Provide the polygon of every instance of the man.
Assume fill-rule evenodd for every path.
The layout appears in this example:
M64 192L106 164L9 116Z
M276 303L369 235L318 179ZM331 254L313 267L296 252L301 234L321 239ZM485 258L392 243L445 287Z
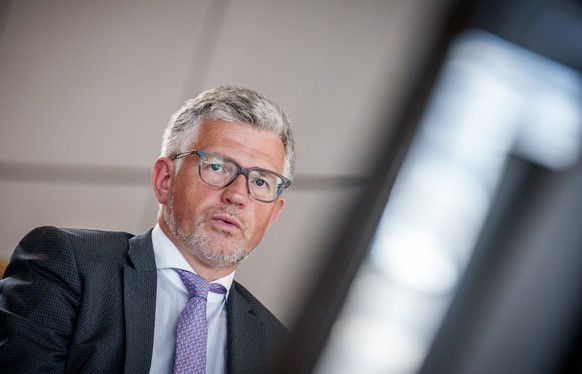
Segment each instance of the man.
M169 373L173 372L242 373L264 373L287 337L287 330L270 312L233 278L239 263L259 244L267 227L277 219L284 205L283 190L290 185L294 167L294 143L286 115L280 108L257 92L239 87L222 86L202 93L188 102L172 118L164 134L161 155L152 168L152 187L160 207L156 227L139 236L123 233L41 227L28 234L16 249L0 283L0 371L14 373L87 373ZM204 296L195 295L193 288L205 286ZM204 315L193 318L195 309Z

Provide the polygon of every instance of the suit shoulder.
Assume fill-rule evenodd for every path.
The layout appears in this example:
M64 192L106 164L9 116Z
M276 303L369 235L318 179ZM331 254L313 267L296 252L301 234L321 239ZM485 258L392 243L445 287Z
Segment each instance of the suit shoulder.
M96 230L69 228L59 228L52 226L42 226L36 228L31 231L23 238L19 244L20 248L26 251L42 253L69 252L75 257L81 257L87 259L93 259L117 257L121 259L126 255L128 244L128 240L135 235L123 232L115 232Z
M108 240L127 240L135 235L123 232L84 229L70 228L60 228L53 226L41 226L33 229L23 238L23 241L36 241L40 240L45 241L54 241L65 240L74 242L81 241L88 241L105 239Z

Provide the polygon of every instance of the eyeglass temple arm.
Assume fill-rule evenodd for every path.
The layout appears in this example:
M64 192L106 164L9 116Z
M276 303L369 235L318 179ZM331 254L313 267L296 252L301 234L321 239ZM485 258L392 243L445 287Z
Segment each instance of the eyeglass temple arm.
M174 154L170 156L170 160L174 160L185 157L192 154L198 154L199 151L197 150L193 150L195 151L191 151L183 153Z

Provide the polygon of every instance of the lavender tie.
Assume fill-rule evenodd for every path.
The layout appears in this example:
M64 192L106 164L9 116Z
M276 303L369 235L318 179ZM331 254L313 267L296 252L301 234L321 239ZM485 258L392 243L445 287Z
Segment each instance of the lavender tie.
M206 358L208 331L208 326L206 318L206 300L209 291L222 294L226 293L226 289L222 285L215 283L211 283L196 274L180 269L173 269L178 273L190 295L190 298L178 319L175 361L174 368L174 373L185 373L204 374L206 369Z

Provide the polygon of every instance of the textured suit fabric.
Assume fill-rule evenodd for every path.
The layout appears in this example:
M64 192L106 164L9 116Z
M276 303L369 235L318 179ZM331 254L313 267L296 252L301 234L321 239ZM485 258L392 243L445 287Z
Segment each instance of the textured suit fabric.
M0 283L0 372L19 373L88 373L92 372L127 373L148 373L151 360L154 327L157 274L151 239L151 230L139 236L123 233L42 227L32 231L18 245ZM267 371L278 350L285 344L289 332L248 290L234 281L227 302L227 332L228 338L227 373L262 373Z

